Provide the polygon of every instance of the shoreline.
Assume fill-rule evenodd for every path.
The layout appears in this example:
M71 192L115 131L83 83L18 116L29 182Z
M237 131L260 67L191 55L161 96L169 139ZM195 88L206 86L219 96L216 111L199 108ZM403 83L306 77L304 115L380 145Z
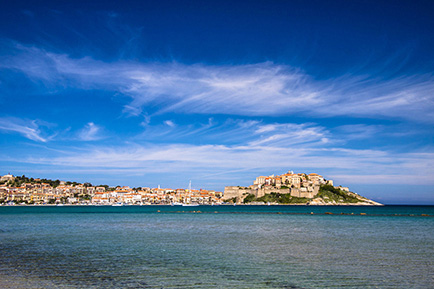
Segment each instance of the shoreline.
M379 204L361 203L339 203L335 204L323 203L317 204L220 204L216 205L202 204L198 204L198 206L207 206L211 207L228 206L232 207L233 206L293 206L316 207L334 207L338 206L359 207L370 207L393 206L424 206L422 205L388 205L377 203ZM132 204L127 204L120 206L109 204L102 205L98 204L64 204L60 205L50 204L43 204L39 205L31 204L18 204L10 205L0 204L0 207L154 207L162 206L175 207L184 207L182 206L173 206L170 204L148 204L144 205Z

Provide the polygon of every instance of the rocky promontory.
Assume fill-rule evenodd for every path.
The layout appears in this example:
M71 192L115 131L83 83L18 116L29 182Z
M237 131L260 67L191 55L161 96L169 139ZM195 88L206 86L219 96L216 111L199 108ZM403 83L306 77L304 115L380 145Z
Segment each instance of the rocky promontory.
M291 170L288 173L276 176L272 175L267 177L263 176L257 177L253 184L249 187L233 186L226 186L223 198L226 202L241 204L271 204L330 205L356 205L377 206L382 204L366 198L350 191L348 187L334 186L332 180L327 180L322 176L315 173L307 174L302 173L294 174Z

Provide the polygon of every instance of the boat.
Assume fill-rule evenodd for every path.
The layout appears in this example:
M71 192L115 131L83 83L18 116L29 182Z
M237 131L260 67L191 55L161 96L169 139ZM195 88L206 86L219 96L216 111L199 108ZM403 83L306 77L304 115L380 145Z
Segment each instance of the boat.
M182 206L187 207L195 207L200 205L196 203L190 203L188 204L182 204Z
M125 204L121 203L116 203L112 204L112 206L122 206Z

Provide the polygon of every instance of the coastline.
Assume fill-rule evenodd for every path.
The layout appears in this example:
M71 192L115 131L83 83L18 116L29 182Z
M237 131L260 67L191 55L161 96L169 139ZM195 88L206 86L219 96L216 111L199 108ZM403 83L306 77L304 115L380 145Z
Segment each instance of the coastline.
M218 206L300 206L313 207L317 206L322 207L331 206L329 207L342 206L361 206L365 207L378 206L385 206L384 204L356 203L335 203L337 204L329 203L307 204L298 203L286 204L283 203L281 204L270 203L272 204L261 204L241 203L239 204L220 204L216 205L202 204L198 204L198 206L205 206L209 207ZM0 207L117 207L110 204L62 204L61 206L54 204L18 204L10 205L0 204ZM165 206L172 206L169 204L148 204L144 205L134 204L127 204L120 207L142 207Z
M9 174L1 177L3 184L0 188L0 206L16 205L21 206L117 206L170 205L175 206L179 205L186 206L209 205L269 205L314 206L382 206L382 204L368 199L350 191L348 187L334 186L332 180L327 180L322 176L315 173L308 174L302 173L295 174L290 170L288 173L278 176L258 176L250 187L232 186L226 186L224 192L203 189L197 190L191 189L190 185L188 189L155 188L145 187L131 188L127 186L110 187L106 185L93 186L89 183L66 182L57 180L35 179L24 176L14 176Z

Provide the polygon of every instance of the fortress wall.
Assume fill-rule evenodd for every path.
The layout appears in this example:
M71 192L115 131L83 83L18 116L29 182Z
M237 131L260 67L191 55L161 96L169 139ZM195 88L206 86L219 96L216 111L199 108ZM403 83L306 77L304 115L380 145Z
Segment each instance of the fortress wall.
M260 198L266 194L269 194L273 192L281 194L291 194L291 196L296 197L313 198L317 194L319 190L319 186L310 187L304 191L300 189L296 188L281 189L273 187L265 187L258 189L247 189L241 188L237 186L226 186L224 192L223 200L228 200L233 198L237 198L237 201L241 201L247 194L253 194L256 198Z
M234 198L239 196L240 195L239 192L240 190L238 186L226 186L224 191L223 200L226 200Z
M237 200L241 199L241 197L245 194L249 194L253 193L254 195L254 190L241 188L237 186L226 186L224 192L223 200L228 200L233 198L237 198Z
M310 192L300 192L298 197L303 198L312 198L314 197L314 193L309 191Z
M291 191L291 189L281 189L270 187L266 187L264 188L259 189L255 192L255 196L258 198L264 196L265 194L269 194L273 192L283 194L289 194Z

